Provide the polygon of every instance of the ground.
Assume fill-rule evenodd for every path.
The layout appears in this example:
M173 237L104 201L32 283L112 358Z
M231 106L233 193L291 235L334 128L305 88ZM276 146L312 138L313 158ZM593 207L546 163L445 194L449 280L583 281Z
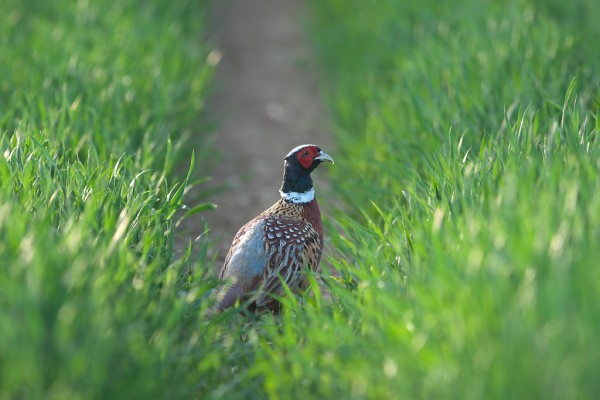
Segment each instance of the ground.
M228 184L231 188L214 196L209 200L219 205L217 209L203 214L210 228L209 237L216 241L217 265L223 260L235 233L246 222L274 203L279 197L278 191L282 178L283 158L291 148L304 143L315 143L326 149L331 142L317 88L317 79L310 49L302 26L304 11L302 2L295 0L223 0L215 2L210 16L211 36L220 57L214 93L209 99L208 114L217 124L215 135L215 156L218 160L212 173L213 185ZM188 236L198 235L202 227L198 226ZM320 185L317 176L314 184Z

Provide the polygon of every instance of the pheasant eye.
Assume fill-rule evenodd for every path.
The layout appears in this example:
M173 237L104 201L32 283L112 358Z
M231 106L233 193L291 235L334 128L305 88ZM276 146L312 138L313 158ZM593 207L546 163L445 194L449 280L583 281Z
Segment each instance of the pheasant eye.
M302 153L302 157L303 156L305 157L309 155L309 151L307 150L306 150Z

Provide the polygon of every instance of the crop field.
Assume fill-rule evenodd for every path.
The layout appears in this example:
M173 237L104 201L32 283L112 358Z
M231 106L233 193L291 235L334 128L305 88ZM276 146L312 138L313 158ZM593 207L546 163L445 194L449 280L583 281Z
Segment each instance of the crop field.
M331 221L332 246L340 256L331 262L345 278L341 284L331 282L333 303L318 300L310 311L291 313L274 340L264 364L278 373L269 383L270 394L283 398L316 392L320 397L369 398L593 398L600 388L595 372L600 363L600 347L594 340L600 333L600 263L600 27L600 5L596 2L523 1L401 2L392 0L373 2L325 0L313 2L312 32L325 72L326 91L337 131L339 168L331 168L336 193L351 210ZM298 386L298 371L310 371Z
M322 272L309 276L314 288L308 297L285 296L282 315L247 316L235 308L216 315L209 312L216 280L205 251L210 242L199 241L199 259L173 253L174 233L191 179L174 166L200 162L184 150L187 136L207 133L194 131L215 67L206 62L210 47L202 43L205 3L188 0L176 2L125 0L120 2L7 0L0 2L0 382L0 399L180 398L361 399L433 398L488 399L524 398L593 399L600 390L600 300L600 3L594 0L487 0L402 2L397 0L311 0L307 25L321 72L322 92L335 133L335 167L330 169L331 197L322 199L327 240ZM194 178L204 173L196 164Z
M189 165L193 155L181 152L182 138L189 134L213 70L205 61L208 49L199 45L203 7L192 1L168 2L130 0L114 2L7 0L0 3L0 243L0 399L149 398L187 396L198 380L197 363L188 353L195 337L186 333L197 319L188 315L188 301L180 292L189 286L180 271L190 263L187 257L175 258L172 250L176 210L180 210L188 179L175 176L174 169L180 159Z

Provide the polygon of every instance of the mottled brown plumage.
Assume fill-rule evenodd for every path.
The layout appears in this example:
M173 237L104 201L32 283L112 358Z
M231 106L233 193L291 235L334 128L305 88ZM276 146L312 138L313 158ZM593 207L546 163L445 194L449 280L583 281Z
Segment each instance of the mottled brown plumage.
M228 283L220 289L217 305L219 311L232 306L238 301L250 297L250 309L266 309L279 312L280 304L276 297L284 295L285 291L282 282L293 292L297 293L306 289L308 283L302 269L307 268L314 271L318 268L323 246L323 230L320 212L310 177L310 173L323 161L333 162L332 158L315 145L303 145L295 148L285 157L283 182L280 192L282 198L269 208L241 228L234 238L220 274L220 278Z

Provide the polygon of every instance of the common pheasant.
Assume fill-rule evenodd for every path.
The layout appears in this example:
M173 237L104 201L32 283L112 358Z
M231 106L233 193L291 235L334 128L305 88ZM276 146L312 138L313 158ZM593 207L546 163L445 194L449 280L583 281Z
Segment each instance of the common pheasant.
M283 182L279 191L281 198L275 204L241 227L234 238L220 273L220 279L228 282L220 289L217 299L217 309L221 311L234 305L239 300L250 298L249 310L268 310L276 312L280 311L280 304L272 295L280 296L284 294L283 281L295 294L307 287L306 275L301 272L305 268L316 270L320 261L323 245L323 229L319 207L315 197L311 172L321 163L327 161L333 163L333 159L316 145L306 144L295 147L284 157L284 167Z

